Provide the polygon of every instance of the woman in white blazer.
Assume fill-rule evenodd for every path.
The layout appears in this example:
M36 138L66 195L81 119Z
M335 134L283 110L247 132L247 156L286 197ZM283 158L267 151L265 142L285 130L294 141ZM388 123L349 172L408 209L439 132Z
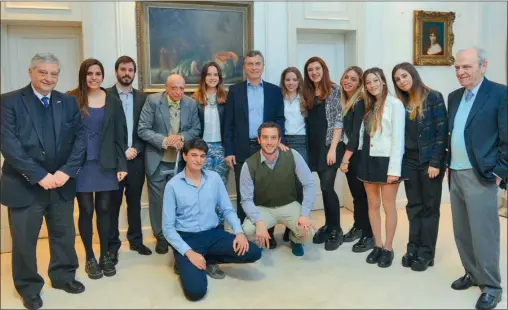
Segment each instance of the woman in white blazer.
M405 110L401 101L395 97L388 94L387 82L383 71L377 67L365 71L363 76L365 88L365 109L361 164L358 173L358 178L364 182L368 200L369 218L375 241L375 246L372 252L367 256L367 263L373 264L377 263L379 267L385 268L391 266L394 256L392 244L397 224L397 216L395 203L397 191L402 178L402 160L404 152L405 118ZM381 200L386 216L386 241L383 247L381 235L381 218L380 214Z

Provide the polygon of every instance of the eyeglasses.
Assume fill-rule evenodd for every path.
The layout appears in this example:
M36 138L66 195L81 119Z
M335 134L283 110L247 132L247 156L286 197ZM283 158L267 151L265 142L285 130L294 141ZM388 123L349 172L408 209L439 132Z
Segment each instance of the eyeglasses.
M44 78L49 76L51 76L51 78L56 79L59 77L59 73L54 72L50 73L49 73L46 71L40 71L38 70L37 72L40 76Z

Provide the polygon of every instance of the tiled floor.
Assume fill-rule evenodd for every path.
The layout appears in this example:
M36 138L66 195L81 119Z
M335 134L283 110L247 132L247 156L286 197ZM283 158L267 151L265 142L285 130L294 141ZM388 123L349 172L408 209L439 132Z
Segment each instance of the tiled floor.
M367 253L359 254L351 252L352 244L345 244L333 252L326 252L322 246L311 244L305 248L306 254L301 258L294 257L286 244L280 241L277 249L263 251L263 258L255 264L239 266L222 265L228 276L225 280L209 280L209 291L205 299L197 303L188 302L183 296L178 278L172 271L172 254L162 255L155 254L145 257L129 250L127 245L123 246L116 276L97 280L89 280L83 270L84 251L78 237L76 244L81 265L77 276L86 286L86 291L78 295L72 295L51 288L47 276L47 268L49 260L47 240L40 240L38 250L40 271L47 283L41 294L44 301L44 308L103 308L222 308L368 308L473 309L480 292L477 287L464 291L455 291L450 288L451 282L463 274L453 237L450 205L442 205L439 239L437 249L436 265L423 273L414 272L401 266L400 260L405 251L408 232L407 218L404 209L399 210L399 223L394 243L395 259L392 267L385 269L365 263ZM11 271L11 254L2 254L1 259L1 308L23 308L22 304L12 284ZM501 268L503 283L507 280L507 218L501 218ZM352 212L342 209L342 228L347 231L352 223ZM323 221L323 211L315 211L313 215L315 226L319 226ZM506 289L498 309L507 309ZM281 239L282 228L277 226L277 239Z

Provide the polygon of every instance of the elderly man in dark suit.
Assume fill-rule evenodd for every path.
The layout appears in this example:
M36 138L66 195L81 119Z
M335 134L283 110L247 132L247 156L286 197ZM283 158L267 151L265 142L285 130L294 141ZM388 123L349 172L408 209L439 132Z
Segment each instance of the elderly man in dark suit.
M118 252L121 246L121 242L119 236L119 215L124 193L126 197L128 226L127 235L131 250L135 251L142 255L152 255L151 250L143 244L142 226L141 219L141 199L143 187L145 180L144 157L145 145L144 141L139 138L137 131L140 114L147 96L145 93L133 88L132 85L136 71L136 63L130 56L120 56L115 63L115 74L118 82L112 87L107 90L121 100L126 119L128 140L128 148L125 153L127 161L128 174L124 180L119 184L119 188L112 196L110 217L109 254L114 264L118 263Z
M448 164L449 172L450 194L455 238L459 254L466 274L452 283L452 289L463 290L473 286L480 286L482 293L476 305L477 309L494 309L501 298L502 293L499 263L500 257L500 227L497 204L497 186L508 174L508 107L507 86L488 81L484 76L488 63L483 50L476 47L458 51L455 62L456 75L462 87L449 94L448 105L450 136Z
M85 132L76 100L72 97L54 90L59 78L60 68L59 60L52 54L47 54L37 54L33 57L28 72L32 82L25 87L1 96L1 151L5 159L2 169L1 182L1 203L8 207L9 222L12 238L12 263L14 286L23 299L24 306L28 309L39 309L43 303L39 294L45 282L37 271L36 244L44 216L46 220L51 255L48 273L53 287L74 294L84 292L85 286L74 279L78 263L75 247L74 202L76 191L75 177L83 163L86 150Z
M149 95L146 100L139 119L138 132L139 137L146 142L146 149L145 164L149 195L149 211L152 230L157 241L155 249L157 253L164 254L168 252L168 243L162 232L162 213L163 195L166 184L174 174L178 151L182 148L185 141L199 136L201 131L197 102L184 94L185 84L183 77L177 74L170 74L165 85L166 91Z
M241 222L245 219L246 215L241 205L241 196L239 182L242 167L247 158L260 150L257 134L259 126L266 121L272 121L279 125L283 134L285 126L284 106L281 88L261 79L264 68L264 57L260 51L254 50L246 54L243 67L247 80L230 87L226 102L224 122L224 139L226 162L230 168L235 170L235 175L237 198L237 211ZM274 229L269 229L270 237L270 248L275 248L276 244L273 234ZM280 146L285 152L289 149L283 144L285 140L283 135Z

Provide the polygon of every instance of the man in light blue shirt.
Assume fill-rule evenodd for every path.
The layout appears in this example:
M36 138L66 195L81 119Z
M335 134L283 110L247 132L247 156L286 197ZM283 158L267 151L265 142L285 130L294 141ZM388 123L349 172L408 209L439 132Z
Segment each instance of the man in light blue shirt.
M180 276L184 293L190 300L195 301L202 299L205 295L207 290L207 281L206 274L207 264L212 265L219 263L253 263L261 258L261 248L246 239L239 218L233 208L226 189L220 177L216 172L202 169L208 150L207 143L198 137L185 142L182 152L183 157L186 163L185 169L174 177L166 185L164 194L162 223L164 236L172 247L175 259L175 269ZM218 205L234 233L233 234L217 228L219 220L214 208Z

